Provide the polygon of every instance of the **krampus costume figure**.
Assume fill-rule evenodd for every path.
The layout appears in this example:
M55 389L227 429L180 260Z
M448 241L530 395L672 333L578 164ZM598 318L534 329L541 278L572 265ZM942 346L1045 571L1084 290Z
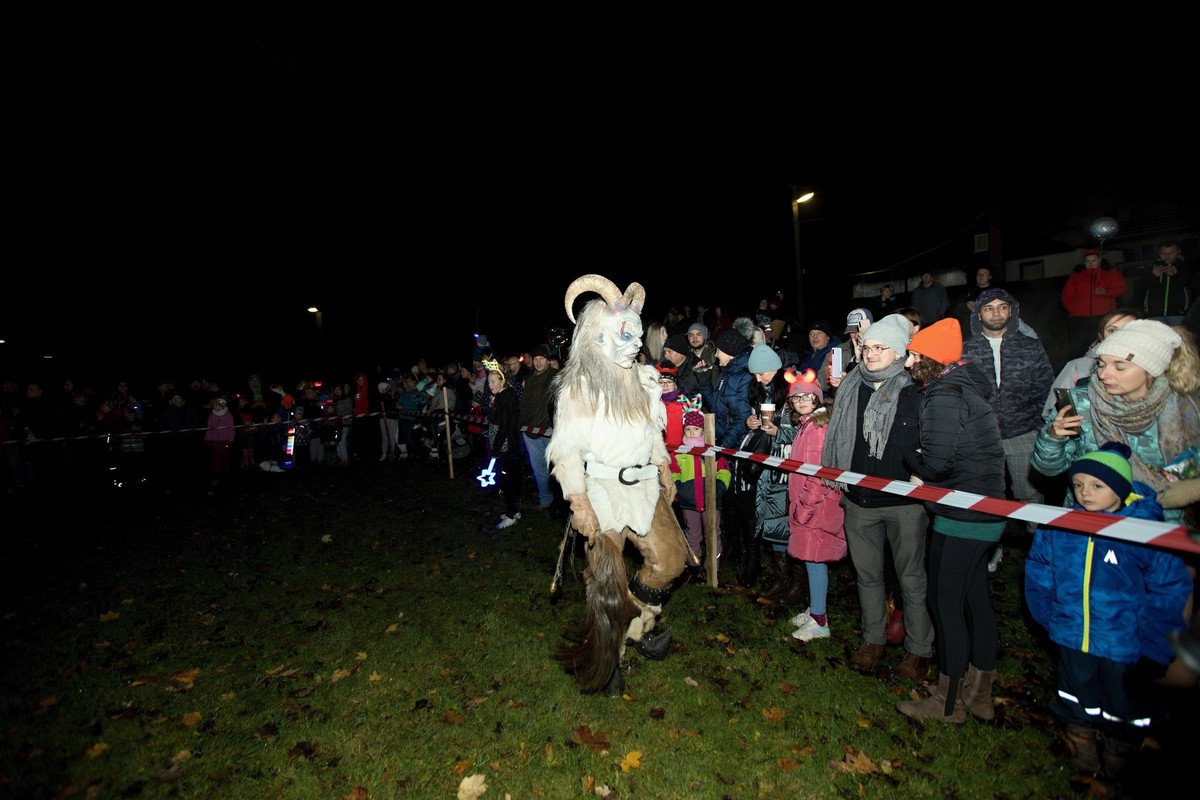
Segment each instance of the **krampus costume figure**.
M577 278L567 290L565 301L568 316L574 323L573 302L580 294L592 290L604 299L588 301L581 313L571 341L570 357L553 384L557 407L547 459L571 506L573 527L587 539L586 615L576 644L560 648L555 655L563 666L575 675L583 691L619 696L624 685L620 663L628 643L647 658L664 658L670 645L670 629L654 631L656 620L685 561L685 540L671 505L676 491L664 442L666 419L655 367L636 363L643 331L640 316L646 292L639 283L632 283L623 294L610 280L595 274ZM628 538L642 555L643 564L632 580L627 578L623 549Z

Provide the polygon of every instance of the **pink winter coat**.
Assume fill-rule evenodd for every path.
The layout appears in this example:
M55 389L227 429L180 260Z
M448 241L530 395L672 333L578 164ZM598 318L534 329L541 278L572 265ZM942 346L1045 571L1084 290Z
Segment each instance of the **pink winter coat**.
M844 511L840 504L841 492L824 484L820 478L793 472L789 478L788 490L790 503L789 518L790 535L788 541L788 554L795 559L812 562L834 562L846 557L847 547L844 530ZM790 458L806 463L820 464L829 418L829 410L823 407L818 409L807 419L802 421L791 450Z

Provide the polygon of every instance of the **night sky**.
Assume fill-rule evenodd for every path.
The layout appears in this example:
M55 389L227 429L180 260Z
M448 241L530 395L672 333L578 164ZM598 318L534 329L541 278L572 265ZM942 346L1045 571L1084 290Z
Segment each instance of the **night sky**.
M529 349L553 327L570 328L561 303L565 287L580 274L597 271L622 286L635 279L647 286L646 322L673 305L704 303L747 312L777 288L792 302L796 283L790 196L793 183L821 189L824 205L815 221L801 226L809 294L843 290L822 277L891 267L950 237L995 202L1034 222L1061 213L1089 192L1123 179L1149 180L1155 170L1080 146L1028 158L1027 132L1009 131L1006 147L983 148L968 131L911 124L865 128L858 119L796 106L768 113L745 97L733 103L651 79L622 85L617 71L566 76L560 64L515 51L504 57L466 59L459 50L416 47L421 32L342 12L265 2L199 4L182 25L188 36L123 43L88 36L84 19L71 38L47 37L42 83L18 90L16 196L22 200L10 221L18 264L5 271L0 377L56 381L68 373L107 384L125 376L147 384L205 376L238 383L251 371L288 383L306 377L346 380L353 372L470 357L475 332L483 332L502 351ZM322 308L320 337L308 305Z

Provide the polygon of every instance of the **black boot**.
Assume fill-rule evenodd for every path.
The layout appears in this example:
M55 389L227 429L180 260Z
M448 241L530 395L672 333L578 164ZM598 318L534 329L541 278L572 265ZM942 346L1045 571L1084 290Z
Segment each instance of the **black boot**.
M645 634L638 640L630 639L626 640L627 645L631 645L644 657L654 660L661 660L668 654L672 637L671 627L659 631L653 631Z
M726 532L723 538L727 540L727 549L721 553L721 566L736 571L743 565L744 557L744 548L738 521L735 514L731 510L732 502L722 510L722 530Z
M613 698L621 697L624 687L623 673L619 664L614 670L610 679L603 689L603 693L606 697Z
M759 582L761 571L761 538L752 530L746 552L746 558L742 572L739 578L739 582L743 587L750 588Z
M790 567L791 581L785 590L776 597L775 601L778 605L789 608L807 606L810 599L806 568L803 563L788 556L788 560Z
M771 559L774 570L774 580L761 592L760 599L765 600L776 601L793 585L793 578L787 553L775 551L772 547Z

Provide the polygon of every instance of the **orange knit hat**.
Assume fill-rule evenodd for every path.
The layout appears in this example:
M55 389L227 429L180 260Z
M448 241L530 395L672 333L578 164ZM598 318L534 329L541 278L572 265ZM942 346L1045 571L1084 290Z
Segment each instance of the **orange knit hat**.
M953 318L945 318L927 327L922 327L913 337L908 346L908 351L918 353L927 358L945 365L957 362L962 357L962 342L961 327L959 321Z

